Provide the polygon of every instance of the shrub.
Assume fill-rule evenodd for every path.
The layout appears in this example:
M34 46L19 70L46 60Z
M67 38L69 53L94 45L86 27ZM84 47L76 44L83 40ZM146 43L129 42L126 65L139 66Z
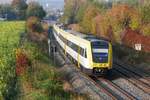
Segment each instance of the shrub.
M23 49L17 49L16 52L16 74L18 75L22 75L27 67L28 67L29 63L29 62L28 58Z
M39 42L40 43L47 40L47 31L46 33L44 29L46 29L46 27L43 28L43 24L42 26L40 19L36 17L30 17L27 21L26 23L28 35L28 38L32 41Z
M39 32L39 33L43 31L43 29L39 18L35 17L29 17L27 20L26 24L27 28L27 31L30 32Z

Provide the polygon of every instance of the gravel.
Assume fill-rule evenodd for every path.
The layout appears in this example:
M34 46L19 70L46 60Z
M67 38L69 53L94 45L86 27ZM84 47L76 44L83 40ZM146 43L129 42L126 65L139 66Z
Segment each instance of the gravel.
M131 83L119 73L114 70L113 71L112 73L117 73L120 77L119 79L119 77L111 81L114 83L122 89L129 93L130 94L138 99L143 100L149 100L150 99L150 95L147 93L146 93Z

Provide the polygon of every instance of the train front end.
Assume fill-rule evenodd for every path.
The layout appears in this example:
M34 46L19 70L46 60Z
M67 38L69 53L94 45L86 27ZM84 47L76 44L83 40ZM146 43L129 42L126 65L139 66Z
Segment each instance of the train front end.
M112 61L113 63L112 58L112 47L111 43L107 41L100 40L98 41L93 41L91 42L92 60L93 64L92 62L93 72L93 74L97 75L106 74L111 68L112 70Z

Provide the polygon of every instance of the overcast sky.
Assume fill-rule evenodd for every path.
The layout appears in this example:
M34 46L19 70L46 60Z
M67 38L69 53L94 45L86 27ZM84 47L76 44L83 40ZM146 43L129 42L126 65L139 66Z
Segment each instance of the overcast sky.
M37 1L41 4L44 5L45 8L46 4L51 8L63 8L64 2L64 0L27 0L28 2L33 1ZM0 0L0 4L10 3L12 0Z

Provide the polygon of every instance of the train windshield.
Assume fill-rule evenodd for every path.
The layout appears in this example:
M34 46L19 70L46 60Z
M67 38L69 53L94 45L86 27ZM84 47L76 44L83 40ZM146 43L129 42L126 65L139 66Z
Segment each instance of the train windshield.
M97 42L92 42L92 49L93 61L96 63L107 63L108 61L108 54L109 44L107 42L101 41L95 41Z

